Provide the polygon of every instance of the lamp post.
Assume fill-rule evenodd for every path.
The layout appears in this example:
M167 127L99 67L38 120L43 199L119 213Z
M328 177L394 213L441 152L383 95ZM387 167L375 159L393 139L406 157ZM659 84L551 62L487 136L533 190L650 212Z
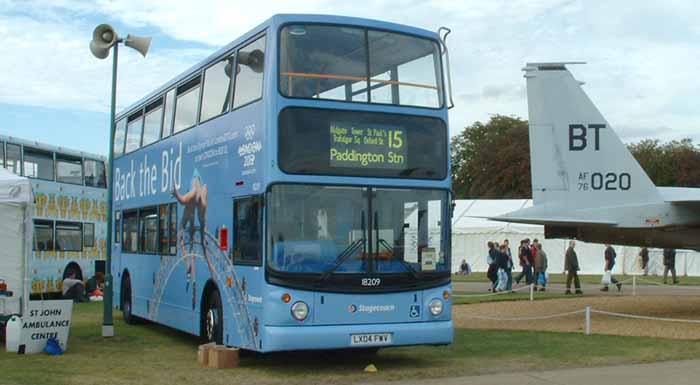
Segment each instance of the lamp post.
M129 35L124 39L120 39L112 27L106 24L102 24L97 26L93 32L93 38L90 44L90 50L97 59L104 59L108 57L110 48L113 48L112 82L111 91L109 148L108 160L109 170L107 174L107 224L106 247L105 278L105 288L102 333L102 337L114 337L114 330L112 313L113 301L113 278L111 270L112 241L113 227L113 211L112 207L113 185L112 181L113 169L116 97L116 88L118 53L118 45L121 43L138 51L145 57L151 42L151 37L140 37Z

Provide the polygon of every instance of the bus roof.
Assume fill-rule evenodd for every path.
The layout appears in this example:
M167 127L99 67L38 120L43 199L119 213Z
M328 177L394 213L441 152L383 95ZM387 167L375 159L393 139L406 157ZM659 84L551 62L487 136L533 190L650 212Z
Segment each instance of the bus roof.
M64 147L52 145L35 141L23 139L11 136L0 135L0 140L12 144L17 144L27 146L38 149L72 156L97 160L107 161L106 156L77 150L69 149Z
M276 29L284 24L297 23L339 24L394 31L439 40L437 32L395 23L363 18L317 14L276 14L230 43L224 46L193 66L189 68L172 79L121 111L116 115L116 121L129 114L134 110L151 99L162 94L169 89L201 70L214 60L232 50L243 43L262 32L269 27Z

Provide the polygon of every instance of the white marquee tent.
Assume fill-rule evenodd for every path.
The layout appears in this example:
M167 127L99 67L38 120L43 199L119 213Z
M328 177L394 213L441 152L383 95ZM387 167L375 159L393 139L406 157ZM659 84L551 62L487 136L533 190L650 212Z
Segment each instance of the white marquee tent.
M33 230L32 219L34 202L30 181L26 178L14 174L0 166L0 278L6 282L9 291L13 292L13 296L3 298L3 303L0 312L6 315L19 313L26 308L29 299L28 276L27 266L32 249Z
M531 206L531 200L518 199L520 200L457 200L452 221L452 272L458 272L462 259L466 259L474 271L486 271L487 241L495 241L501 243L505 239L509 240L513 255L517 256L517 248L521 239L528 238L532 240L536 238L543 242L543 248L548 254L549 273L561 273L564 269L564 256L569 240L555 239L544 240L544 226L491 221L484 218L502 214ZM577 241L576 249L582 274L602 274L604 266L604 246L600 244L586 243ZM614 246L618 256L613 274L632 274L641 272L638 255L639 247L621 246ZM678 275L700 276L700 253L686 250L677 250L676 268ZM650 249L650 274L663 275L662 251L658 249ZM514 271L518 271L520 267L516 266Z

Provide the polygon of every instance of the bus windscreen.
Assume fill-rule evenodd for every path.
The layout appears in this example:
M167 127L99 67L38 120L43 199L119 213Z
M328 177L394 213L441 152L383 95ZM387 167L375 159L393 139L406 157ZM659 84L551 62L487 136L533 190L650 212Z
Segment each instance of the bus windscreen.
M444 121L435 118L368 112L298 108L288 108L281 112L279 126L279 162L282 170L291 174L302 174L426 179L445 179L447 171L446 147L447 133Z

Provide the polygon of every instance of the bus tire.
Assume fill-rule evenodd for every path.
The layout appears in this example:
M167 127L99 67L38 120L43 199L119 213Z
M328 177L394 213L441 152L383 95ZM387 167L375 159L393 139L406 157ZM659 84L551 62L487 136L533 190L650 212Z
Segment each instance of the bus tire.
M129 273L123 275L122 284L121 283L120 307L122 311L122 315L124 320L127 324L133 325L138 323L138 318L132 314L132 303L133 305L132 296L132 292L130 278Z
M201 336L208 342L214 342L218 344L223 344L223 309L220 294L218 289L212 288L209 292L204 303L202 319L202 331Z

